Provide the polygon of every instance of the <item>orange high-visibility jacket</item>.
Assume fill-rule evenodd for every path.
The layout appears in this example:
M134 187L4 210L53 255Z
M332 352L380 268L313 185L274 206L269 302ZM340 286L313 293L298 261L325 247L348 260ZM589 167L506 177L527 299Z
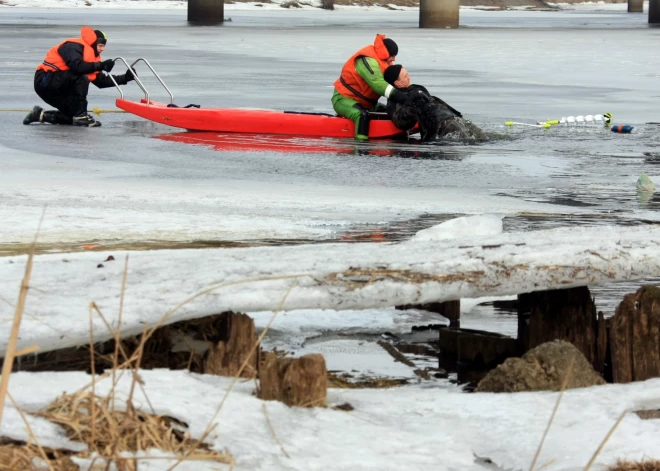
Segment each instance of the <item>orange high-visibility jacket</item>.
M373 44L362 48L353 55L344 65L341 72L340 78L336 80L334 84L335 88L340 94L355 100L363 106L367 108L372 108L377 103L379 96L356 71L355 62L357 59L364 56L376 59L383 74L388 65L386 61L391 56L384 43L385 35L377 34Z
M88 26L84 26L81 30L81 38L70 38L63 41L49 50L43 62L37 66L37 70L52 71L59 71L70 70L57 50L65 43L70 42L78 43L83 45L83 60L86 62L100 62L101 58L96 53L92 46L97 40L96 32ZM94 81L100 72L86 74L90 81Z

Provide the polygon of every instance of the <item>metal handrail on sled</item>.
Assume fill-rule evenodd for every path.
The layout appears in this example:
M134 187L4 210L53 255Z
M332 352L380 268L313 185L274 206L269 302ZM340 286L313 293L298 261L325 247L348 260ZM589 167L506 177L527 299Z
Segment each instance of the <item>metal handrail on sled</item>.
M173 95L169 89L161 78L156 72L146 59L142 58L137 59L129 66L126 60L122 57L118 57L112 60L115 62L121 60L125 64L127 68L133 70L133 68L138 62L143 61L151 71L165 89L170 96L170 104L173 104L174 99ZM147 105L151 104L150 103L149 96L149 92L136 74L134 74L135 81L144 93L145 95L145 100ZM108 74L111 79L118 90L120 94L121 99L124 100L124 96L123 92L111 74Z

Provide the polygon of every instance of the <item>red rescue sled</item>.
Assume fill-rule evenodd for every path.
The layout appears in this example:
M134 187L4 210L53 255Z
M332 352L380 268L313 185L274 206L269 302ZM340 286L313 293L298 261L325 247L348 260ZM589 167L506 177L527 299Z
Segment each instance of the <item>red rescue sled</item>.
M141 60L146 64L170 95L170 105L150 100L148 92L140 78L136 77L135 81L145 94L145 97L138 102L124 99L123 92L115 82L121 96L116 101L116 107L151 121L191 131L206 131L271 135L284 135L341 138L354 138L354 123L349 119L328 114L254 109L240 109L202 108L196 105L185 107L179 107L173 104L173 95L159 76L145 59L141 58L130 64L131 69ZM373 113L369 133L370 138L389 138L406 135L406 131L397 128L385 113ZM114 61L121 61L128 65L123 58L119 57Z
M307 113L286 111L219 108L187 108L167 106L167 104L151 101L147 104L145 99L135 102L119 98L115 101L117 107L148 120L191 131L212 131L217 132L280 135L292 135L316 137L354 138L354 123L346 118L320 113ZM372 119L369 132L370 138L390 138L407 134L398 128L388 119Z

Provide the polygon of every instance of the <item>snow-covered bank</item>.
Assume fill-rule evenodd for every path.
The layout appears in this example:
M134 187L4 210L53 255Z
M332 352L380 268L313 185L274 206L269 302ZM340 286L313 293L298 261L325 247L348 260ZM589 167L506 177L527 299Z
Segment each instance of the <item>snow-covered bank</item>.
M566 288L660 275L660 229L638 228L585 228L516 233L451 240L394 244L315 245L230 249L168 250L131 253L125 295L122 332L128 335L139 333L146 322L153 326L168 310L195 293L205 293L171 313L167 323L233 310L245 312L276 309L284 301L283 310L304 309L361 309L497 295L507 295L546 289ZM19 348L37 344L43 351L87 343L89 303L94 301L109 319L116 319L124 268L124 253L114 252L115 261L105 261L108 252L39 255L35 259ZM15 297L25 268L26 256L0 258L0 295L4 301ZM0 329L8 332L12 319L12 303L0 303ZM96 340L107 339L109 335L98 319ZM0 338L3 350L6 338Z
M557 398L557 393L467 394L429 385L411 386L382 390L329 390L329 404L336 405L349 402L356 410L348 412L326 409L289 408L278 402L266 402L269 418L289 458L285 457L267 425L261 401L252 395L253 382L238 383L219 415L216 429L210 438L215 450L226 450L237 459L237 469L264 470L352 470L359 469L398 470L402 469L483 470L476 457L491 459L500 469L528 469ZM608 385L566 392L538 462L549 470L577 470L583 468L623 410L660 409L659 379L628 385ZM178 371L141 371L147 394L157 413L167 414L188 423L193 437L200 437L231 381L227 378L204 376ZM622 457L631 459L660 458L660 420L642 420L634 414L627 414L597 459L597 469ZM90 377L82 373L18 373L11 376L10 391L21 407L32 410L42 407L64 391L72 392L89 382ZM23 424L7 405L1 434L21 439L27 438ZM37 426L37 435L43 443L64 442L53 430ZM170 465L154 459L147 468L147 461L139 464L141 469L166 469ZM131 379L124 377L118 389L118 397L126 397ZM106 380L97 385L97 393L107 393L111 381ZM136 392L136 404L148 407L141 393ZM210 469L199 463L189 463L197 467L184 469Z

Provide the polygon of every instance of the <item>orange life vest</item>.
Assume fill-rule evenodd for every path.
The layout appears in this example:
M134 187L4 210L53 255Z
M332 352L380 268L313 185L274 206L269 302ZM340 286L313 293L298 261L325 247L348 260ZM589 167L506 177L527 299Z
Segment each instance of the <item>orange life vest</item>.
M83 45L83 60L86 62L100 62L101 58L96 53L92 46L97 40L96 32L87 26L81 28L81 38L70 38L63 41L49 50L43 62L37 66L37 70L52 71L59 71L70 70L58 52L59 47L68 42L77 43ZM94 81L100 72L86 74L90 81Z
M334 85L336 90L342 95L355 100L368 109L374 107L378 101L379 96L356 71L355 62L360 57L366 56L377 60L383 74L388 65L386 61L391 56L384 43L385 35L377 34L373 45L366 46L355 53L344 65L341 72L340 78L335 81Z

